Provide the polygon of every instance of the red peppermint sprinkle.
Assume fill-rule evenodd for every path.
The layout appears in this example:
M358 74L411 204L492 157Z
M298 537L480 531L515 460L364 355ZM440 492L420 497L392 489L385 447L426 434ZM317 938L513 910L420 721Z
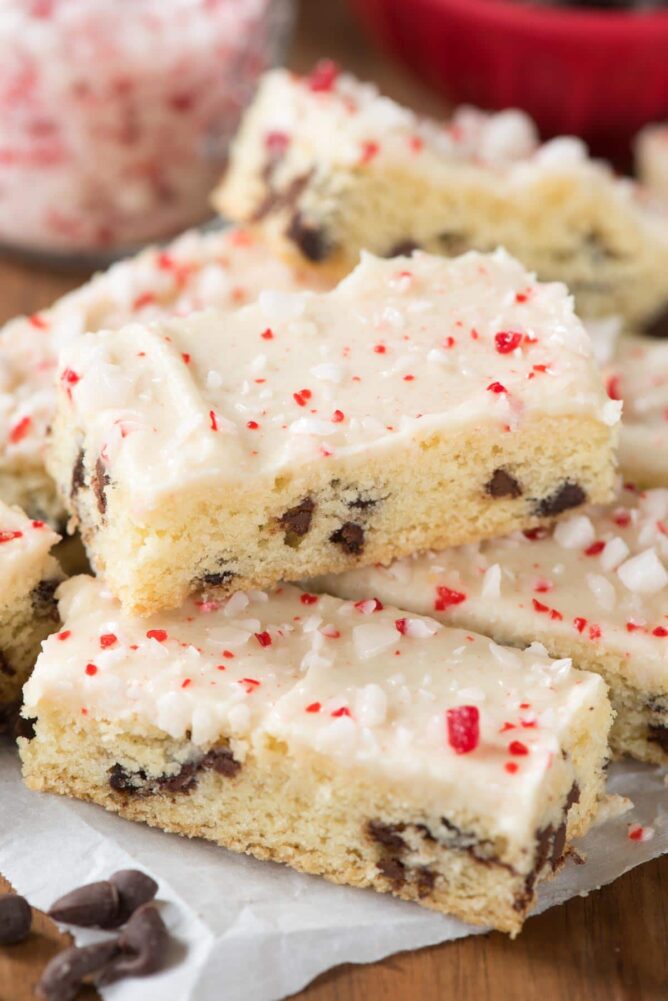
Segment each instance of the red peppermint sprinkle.
M92 663L88 663L85 668L85 673L89 676L94 676L98 671L98 667Z
M541 526L531 529L523 530L523 533L526 538L531 541L536 541L541 540L547 537L549 533L547 528Z
M273 156L280 156L284 154L290 144L290 137L286 132L275 130L268 131L264 138L265 147Z
M519 767L517 763L512 761L510 762L506 762L504 766L505 769L508 773L513 774L517 773Z
M223 650L222 656L228 659L232 659L236 656L235 655L232 651L228 650Z
M320 712L321 708L321 703L316 701L308 705L305 709L306 712L311 713L316 713Z
M309 594L311 593L303 593L300 597L301 603L305 605L312 605L318 602L319 599L317 595Z
M326 638L333 639L338 639L341 635L340 631L331 625L327 625L322 628L321 632Z
M189 353L183 352L181 356L185 364L189 364L191 360L191 356Z
M579 617L575 617L573 621L576 629L579 633L583 633L587 626L588 622L587 618Z
M415 377L415 376L411 374L407 374L403 376L403 380L406 381L414 381Z
M549 614L551 619L559 621L563 620L563 615L557 610L546 605L534 598L532 602L533 607L536 612Z
M380 149L380 147L378 143L374 141L366 141L362 143L362 149L359 161L360 165L367 165L376 157Z
M640 624L637 624L629 620L626 624L626 630L630 633L636 631L640 631L645 632L646 630L644 626Z
M262 339L269 340L273 339L274 335L272 330L270 329L272 328L266 328L263 333L262 331L261 337Z
M528 755L529 751L528 747L522 742L518 740L515 740L510 742L508 746L508 750L511 755L518 756L523 756Z
M626 527L630 524L631 518L629 513L625 510L621 510L613 515L613 521L620 527Z
M528 293L517 292L515 298L516 302L521 304L527 301L529 297Z
M408 621L406 617L395 620L395 627L401 635L406 635L408 627Z
M516 729L516 725L510 722L506 721L500 729L498 733L503 733L512 730Z
M595 556L601 553L605 547L605 542L600 540L591 544L585 551L585 555L590 556Z
M0 544L6 543L22 537L23 533L20 531L0 531Z
M467 596L465 594L452 589L444 585L436 585L437 598L434 603L435 610L442 611L446 610L450 606L459 604L465 601Z
M28 317L28 319L31 325L37 329L44 330L48 329L49 325L47 321L39 314L33 314Z
M420 152L424 146L424 142L422 138L416 135L412 135L414 136L410 136L408 140L410 149L416 153Z
M495 381L490 384L486 387L488 391L492 392L496 394L507 394L508 390L499 382Z
M479 726L479 709L475 706L465 706L450 708L446 712L446 723L448 743L458 755L472 752L478 746L480 737Z
M168 636L167 632L162 629L152 629L146 632L146 637L150 639L154 639L159 642L163 642L167 640Z
M261 647L266 648L272 644L272 640L271 636L268 631L264 631L255 634L255 638L256 638Z
M331 712L331 716L335 718L339 718L345 716L350 717L351 715L349 708L345 706L343 706Z
M23 416L11 429L9 433L9 439L10 443L15 444L22 440L28 432L32 422L30 416Z
M100 646L103 648L108 648L116 644L117 640L117 636L112 633L109 633L100 635Z
M345 418L344 413L338 409L334 411L334 412L330 420L334 423L341 423Z
M209 414L210 422L210 426L213 431L217 431L218 429L217 417L214 410L210 410Z
M652 635L662 638L668 636L668 629L662 626L656 626L652 631Z
M156 295L152 292L148 291L140 294L134 299L132 306L134 311L138 311L148 305L154 304L156 301Z
M246 424L246 427L251 430L254 430L259 429L259 423L253 420L249 420Z
M371 614L383 610L384 606L380 600L374 597L362 600L361 600L354 603L355 609L363 614Z
M34 529L41 529L45 527L45 522L40 520L33 520L31 524Z
M618 401L622 399L621 390L621 381L619 375L611 375L608 380L606 387L607 393L610 399Z
M61 380L71 386L77 384L80 380L80 376L76 372L69 368L66 368L61 375Z
M376 353L382 354L386 353L386 349L385 345L379 343L379 344L374 345L373 351Z
M180 686L184 689L188 687L189 687L192 682L192 678L185 678Z
M601 638L602 632L600 626L596 625L592 625L589 629L589 637L592 641Z
M242 678L244 679L239 679L239 683L245 687L247 694L251 694L254 691L259 687L261 683L257 680L253 678Z
M502 354L506 354L510 353L519 347L522 341L522 334L518 332L508 331L501 331L495 334L495 346L498 353Z
M57 635L57 639L61 641L64 641L69 638L71 634L71 630L62 630L64 631L58 633Z
M310 90L314 92L328 92L332 90L339 74L339 67L333 60L326 59L318 62L310 74L306 79L306 83Z

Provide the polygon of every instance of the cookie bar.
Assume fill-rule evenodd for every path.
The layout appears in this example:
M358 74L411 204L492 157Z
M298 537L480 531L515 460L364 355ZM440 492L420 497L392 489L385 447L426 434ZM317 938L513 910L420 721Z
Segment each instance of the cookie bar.
M668 221L652 211L636 184L615 177L610 167L590 159L581 141L564 137L540 145L533 122L516 110L490 115L464 107L446 124L422 119L328 63L319 65L309 77L301 78L281 69L267 74L236 138L227 172L214 198L219 210L236 221L261 222L281 251L320 270L343 274L355 264L361 248L390 257L412 246L449 256L471 249L487 251L502 245L544 280L563 280L576 296L578 312L584 317L619 314L631 325L649 321L667 305Z
M569 661L552 661L540 650L512 651L477 636L370 602L350 603L285 586L274 593L240 591L223 603L190 599L178 611L140 620L123 611L98 579L79 576L59 589L63 630L48 640L25 692L24 716L35 720L33 738L20 746L28 786L93 801L123 816L192 837L204 837L226 847L355 886L369 886L476 923L516 933L533 902L536 884L559 864L570 840L591 825L602 791L611 709L600 677L571 669Z
M616 717L610 738L614 751L644 760L668 765L668 489L640 493L627 486L612 507L579 513L559 523L552 532L542 528L487 542L401 560L387 568L375 567L321 580L317 585L347 598L363 599L370 595L459 627L479 630L499 642L521 647L538 640L553 657L570 657L578 668L599 672L608 684Z
M43 522L29 519L21 510L0 503L0 731L6 725L18 707L22 686L34 665L42 640L58 627L59 621L54 593L63 576L58 563L49 553L59 537Z
M612 398L623 400L623 416L619 438L619 459L621 472L626 479L639 486L668 486L668 341L640 336L628 336L620 339L612 360L605 368L608 391Z
M234 313L207 312L154 326L136 325L74 340L61 355L59 400L48 463L97 569L125 605L141 615L180 605L191 590L216 589L223 593L392 558L436 545L460 543L543 522L586 501L607 501L613 486L613 445L620 404L607 398L590 354L591 346L563 285L541 286L502 250L486 257L473 252L453 261L423 254L387 262L367 255L354 272L331 293L262 294L258 303Z
M641 130L635 141L635 157L637 173L641 181L656 198L668 205L668 125L662 124L647 126Z
M277 260L257 237L244 229L229 230L204 234L193 231L182 236L165 249L148 249L135 258L120 262L56 302L53 307L33 315L12 320L0 330L0 497L7 503L18 504L35 517L46 519L55 526L64 523L64 513L52 481L43 468L46 431L52 419L55 394L53 387L57 354L72 338L85 331L116 328L135 319L146 321L173 314L180 315L208 306L234 309L257 297L262 289L298 289L319 281Z

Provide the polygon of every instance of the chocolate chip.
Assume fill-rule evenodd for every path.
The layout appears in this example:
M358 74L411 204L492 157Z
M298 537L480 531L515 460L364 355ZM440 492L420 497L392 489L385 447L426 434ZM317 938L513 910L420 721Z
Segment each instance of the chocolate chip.
M105 489L110 484L110 478L106 470L103 460L99 456L95 465L95 469L91 479L90 485L96 500L97 507L100 514L104 515L107 508L107 501Z
M146 781L146 774L141 770L133 773L128 771L120 763L115 763L109 771L109 784L113 790L118 792L139 793L141 788L141 783Z
M495 498L507 497L514 498L521 496L523 491L519 481L504 469L500 467L495 469L491 478L485 485L485 492Z
M309 497L305 497L300 503L289 509L279 518L279 522L285 534L284 538L285 544L294 548L298 545L300 540L307 534L311 527L312 519L315 508L315 502Z
M135 911L117 940L117 952L105 966L100 979L100 984L109 984L128 976L136 977L149 975L163 968L166 956L169 936L165 924L156 907L150 904L145 904Z
M158 889L158 883L144 872L135 869L119 870L111 876L109 882L117 889L119 906L117 917L114 928L124 924L136 911L140 907L154 899Z
M27 741L33 740L35 733L36 718L26 718L20 715L21 705L19 700L16 705L16 711L12 720L11 731L15 740L21 738Z
M467 251L471 247L470 240L465 234L456 232L441 232L437 237L441 252L447 256L457 256ZM481 250L486 249L479 245L477 249Z
M352 522L345 522L342 526L330 535L329 540L333 543L341 547L346 554L351 555L358 555L363 552L365 538L364 535L364 529L360 526Z
M13 894L2 894L0 898L0 946L12 945L24 941L29 935L32 920L31 909L24 897Z
M222 570L220 571L210 571L203 574L198 579L198 583L202 586L216 587L228 584L234 578L235 572L228 570Z
M70 492L71 497L74 498L79 490L85 485L84 451L80 449L74 464L72 472Z
M395 889L398 889L406 883L406 872L404 864L398 858L385 858L377 862L377 868L393 885Z
M105 969L118 953L118 946L115 939L80 947L71 947L58 954L48 963L36 988L37 994L46 1001L73 1001L80 989L85 983L89 983Z
M421 899L429 895L433 889L436 878L436 874L426 867L421 867L416 870L416 880L418 896Z
M304 256L309 260L316 263L324 260L330 255L332 248L322 228L305 222L301 213L296 210L286 230L286 235L301 251Z
M563 858L566 840L567 825L565 819L554 833L552 841L552 850L550 860L551 868L555 870Z
M534 514L545 517L559 514L566 510L583 504L587 500L587 496L581 485L567 479L557 490L547 497L540 500L534 506Z
M222 748L218 749L213 749L205 755L200 764L201 769L212 770L221 775L228 778L234 777L241 770L241 763L235 760L232 753L229 749Z
M370 838L377 842L390 851L399 854L403 852L407 847L406 843L399 833L405 830L405 825L401 824L397 825L390 825L377 820L370 820L367 825L367 832Z
M49 617L55 622L59 622L59 617L57 603L55 597L55 593L61 581L58 579L44 579L38 583L31 593L31 601L32 607L35 613L43 617Z
M144 770L140 769L135 772L128 771L120 764L116 762L109 771L109 783L112 789L118 792L141 796L153 795L162 792L189 794L197 785L197 763L184 763L176 774L151 778L147 776Z
M668 338L668 306L656 314L645 326L643 332L650 337L659 338Z
M375 507L379 502L381 498L371 498L360 496L346 502L348 507L356 510L365 511Z
M647 730L647 738L649 742L657 744L667 755L668 753L668 726L659 724L649 724Z
M172 793L189 793L197 786L197 776L196 778L197 766L194 762L182 766L179 772L172 776L160 777L157 781L160 791L164 791Z
M7 677L15 677L16 671L9 663L5 654L0 650L0 674L1 674Z
M574 782L566 799L565 806L565 811L568 812L572 806L579 802L581 793L578 783Z
M286 209L294 208L301 194L311 180L313 174L312 170L305 174L295 177L283 191L278 191L269 184L266 193L253 213L249 221L254 222L260 221L268 215Z
M394 244L390 250L384 256L388 258L392 258L400 256L411 256L414 251L421 249L420 244L410 239L405 239Z
M97 881L77 888L59 898L49 909L48 914L56 921L83 927L116 928L120 909L119 891L110 881Z

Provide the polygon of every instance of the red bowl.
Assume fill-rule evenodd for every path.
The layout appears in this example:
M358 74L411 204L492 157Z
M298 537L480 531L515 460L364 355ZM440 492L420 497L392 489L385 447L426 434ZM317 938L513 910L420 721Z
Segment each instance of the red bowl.
M371 34L449 99L491 109L521 107L535 119L543 135L576 134L586 139L593 151L622 161L628 156L631 137L646 123L668 118L668 12L606 11L539 6L506 0L350 0Z

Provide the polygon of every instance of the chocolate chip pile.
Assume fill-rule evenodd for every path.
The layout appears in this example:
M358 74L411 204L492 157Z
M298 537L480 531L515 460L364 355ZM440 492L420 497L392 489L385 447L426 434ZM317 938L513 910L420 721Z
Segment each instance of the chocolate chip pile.
M74 1001L80 989L87 984L109 984L126 977L145 976L156 972L164 966L169 936L161 915L152 902L159 888L153 879L139 870L122 870L115 873L107 880L91 883L77 888L57 900L48 911L49 916L59 923L107 930L122 929L117 936L82 947L72 946L59 953L48 963L36 988L37 996L45 1001ZM30 934L32 918L30 905L23 897L12 894L0 895L0 946L14 945L24 941Z

